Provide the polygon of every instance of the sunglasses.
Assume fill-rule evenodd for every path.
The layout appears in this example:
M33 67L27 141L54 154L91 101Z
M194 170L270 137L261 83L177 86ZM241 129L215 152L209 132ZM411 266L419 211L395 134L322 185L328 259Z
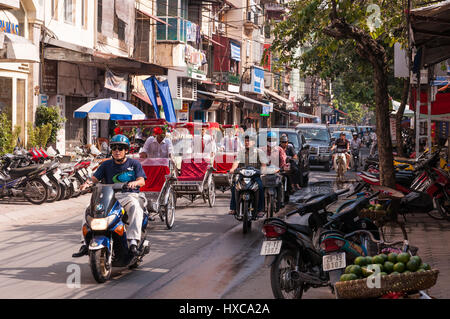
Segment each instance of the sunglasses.
M124 147L126 146L118 145L113 145L111 148L112 151L116 151L117 150L122 151L128 148Z

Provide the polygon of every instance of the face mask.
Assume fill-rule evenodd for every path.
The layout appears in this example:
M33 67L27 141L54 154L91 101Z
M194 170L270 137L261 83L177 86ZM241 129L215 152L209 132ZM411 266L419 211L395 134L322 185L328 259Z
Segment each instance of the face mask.
M276 146L277 144L277 142L275 141L270 141L272 142L268 142L268 145L272 147Z

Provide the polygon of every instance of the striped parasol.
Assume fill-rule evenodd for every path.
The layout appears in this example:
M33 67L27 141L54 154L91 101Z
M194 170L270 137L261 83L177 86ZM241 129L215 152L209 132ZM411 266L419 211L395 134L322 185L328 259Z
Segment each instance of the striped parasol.
M98 99L87 103L82 106L74 111L74 118L84 118L104 120L138 120L146 118L145 114L133 105L125 101L118 100L116 99L108 98L106 99Z

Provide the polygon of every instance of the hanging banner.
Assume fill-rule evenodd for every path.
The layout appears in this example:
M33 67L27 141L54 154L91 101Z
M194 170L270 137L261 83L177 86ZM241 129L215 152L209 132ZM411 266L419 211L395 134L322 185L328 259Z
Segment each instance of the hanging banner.
M177 122L176 117L175 111L170 91L168 83L168 80L167 80L160 82L155 79L156 83L159 91L161 100L163 104L163 107L165 115L165 119L169 122Z
M154 81L157 80L153 77L149 77L148 79L142 80L142 82L149 98L152 104L158 119L160 118L160 114L157 102L156 93L156 89Z
M105 74L105 82L104 87L111 90L122 93L127 94L127 92L128 74L115 74L111 71L106 69Z

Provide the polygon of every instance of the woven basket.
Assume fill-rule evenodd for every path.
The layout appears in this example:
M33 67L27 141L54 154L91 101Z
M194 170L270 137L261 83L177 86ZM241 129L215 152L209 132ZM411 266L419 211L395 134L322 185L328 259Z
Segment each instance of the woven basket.
M347 299L377 298L392 292L400 292L405 293L415 291L428 289L435 285L439 272L438 270L434 269L428 271L403 274L390 275L382 276L380 282L380 288L368 288L368 278L341 282L337 282L335 286L338 298Z

